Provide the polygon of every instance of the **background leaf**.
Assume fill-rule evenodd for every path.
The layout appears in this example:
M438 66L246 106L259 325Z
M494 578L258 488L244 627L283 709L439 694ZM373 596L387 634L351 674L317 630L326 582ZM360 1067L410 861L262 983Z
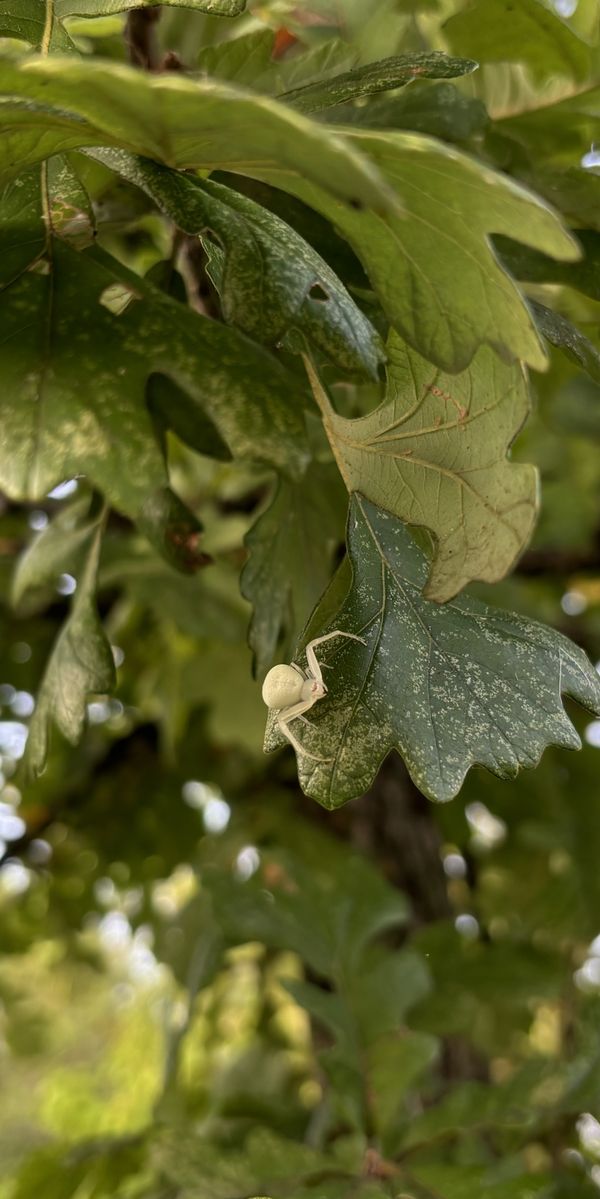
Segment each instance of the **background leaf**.
M509 0L477 0L462 11L456 13L445 22L444 31L452 48L458 52L472 55L484 62L511 61L525 62L541 78L555 73L579 79L585 78L591 67L590 48L567 24L560 16L541 0L520 0L516 6Z
M73 600L71 613L57 639L40 688L35 712L30 724L25 759L26 768L36 775L42 770L47 756L50 724L54 722L64 737L73 745L80 739L86 716L86 705L90 694L110 692L115 683L115 671L112 651L99 620L95 604L95 587L101 536L101 528L97 525L92 534L88 556Z

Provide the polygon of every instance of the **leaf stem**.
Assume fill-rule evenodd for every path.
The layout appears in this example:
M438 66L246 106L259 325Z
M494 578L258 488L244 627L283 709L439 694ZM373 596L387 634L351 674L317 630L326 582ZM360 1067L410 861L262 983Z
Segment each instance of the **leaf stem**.
M46 11L44 28L40 48L41 54L48 55L49 53L54 21L54 0L46 0Z
M340 474L349 493L352 491L348 478L344 470L344 463L338 452L336 438L332 435L331 420L334 411L326 391L320 380L309 354L303 353L302 357L314 398L321 412L323 423L328 440Z

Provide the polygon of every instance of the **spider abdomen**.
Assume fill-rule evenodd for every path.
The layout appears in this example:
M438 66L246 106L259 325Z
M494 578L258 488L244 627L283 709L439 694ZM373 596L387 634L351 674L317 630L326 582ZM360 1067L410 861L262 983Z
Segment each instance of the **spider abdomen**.
M279 664L271 668L266 676L262 688L262 699L270 709L281 709L298 703L301 699L304 681L301 675L294 667L284 664Z

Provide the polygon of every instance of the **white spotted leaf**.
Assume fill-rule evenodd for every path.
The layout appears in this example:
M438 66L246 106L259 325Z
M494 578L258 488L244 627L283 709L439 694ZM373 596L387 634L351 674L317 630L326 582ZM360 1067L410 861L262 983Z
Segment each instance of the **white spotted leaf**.
M84 473L115 507L135 518L145 513L150 528L157 523L147 505L168 483L162 445L146 403L145 388L150 373L161 372L178 385L188 407L187 424L193 424L194 409L209 415L232 456L257 459L292 473L301 473L308 458L302 415L302 389L291 374L265 350L231 328L201 318L94 247L80 254L57 236L46 237L40 211L40 169L34 169L9 184L0 202L5 252L0 257L0 275L5 285L0 296L0 317L3 333L3 383L0 405L3 439L0 461L0 487L14 499L40 499L62 479ZM178 417L172 425L177 431L187 423ZM113 308L117 299L121 302L120 314Z
M209 269L220 296L224 318L257 341L294 350L309 342L345 372L363 374L376 378L383 355L379 336L330 267L310 245L284 221L247 197L211 180L200 181L145 159L114 150L95 150L90 154L145 191L174 223L187 234L199 236L210 261Z
M548 744L577 749L581 740L562 707L562 693L600 715L600 679L583 651L557 632L525 617L493 608L467 596L442 606L423 599L422 590L427 574L427 560L402 523L356 494L352 499L348 530L348 552L352 567L350 587L336 611L336 604L348 581L348 566L341 567L340 583L333 582L336 603L326 595L312 617L302 643L337 628L363 636L367 645L343 638L332 640L321 652L329 694L309 712L310 726L296 724L294 732L309 752L331 759L324 763L299 755L299 778L305 792L331 809L368 790L384 757L394 748L400 753L415 784L428 797L442 802L456 796L470 767L480 765L503 778L513 778L521 767L534 767ZM272 714L267 725L264 749L271 750L285 743Z

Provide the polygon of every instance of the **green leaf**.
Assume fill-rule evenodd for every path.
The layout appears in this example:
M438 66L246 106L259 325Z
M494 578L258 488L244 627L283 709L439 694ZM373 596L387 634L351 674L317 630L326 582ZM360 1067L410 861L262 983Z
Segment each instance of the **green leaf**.
M180 168L227 169L244 173L271 166L289 176L310 179L350 207L370 205L383 214L398 209L398 201L373 166L353 145L281 103L215 82L195 81L180 73L151 75L117 63L54 56L46 57L29 56L16 62L6 58L0 62L1 129L7 134L2 140L0 172L12 174L59 151L98 145L118 147Z
M233 667L236 678L242 677L241 696L256 697L256 689L251 680L242 646L248 612L235 585L236 579L229 574L223 564L213 564L209 570L185 577L171 569L164 560L165 554L161 546L162 559L153 554L146 544L128 539L123 546L107 538L100 575L100 589L122 589L127 597L162 620L177 628L178 632L196 640L212 638L219 642L237 643L238 663ZM200 687L202 700L207 699L207 690L212 683L215 687L214 699L224 698L225 680L221 691L214 679L208 679L206 670L198 671L195 659L196 677L192 670L189 684L195 695ZM184 665L180 663L182 685L187 675ZM161 663L162 673L168 674L165 663Z
M11 595L13 606L18 607L28 591L55 585L59 575L68 570L71 574L78 568L84 550L97 523L89 519L89 497L84 497L60 511L46 527L34 537L18 560L13 577Z
M287 56L277 62L277 91L281 93L299 89L308 84L325 81L337 76L343 71L349 71L356 66L359 55L358 48L342 37L335 37L330 40L313 44L302 52Z
M260 515L246 536L245 543L249 556L241 575L240 586L243 596L254 606L249 631L249 643L255 655L255 667L258 678L262 677L274 662L282 635L286 642L279 651L281 659L288 658L288 645L295 640L329 581L336 547L342 543L346 509L346 499L338 473L332 465L313 463L298 484L281 478L269 505Z
M574 162L579 166L580 157L593 146L600 116L600 85L588 88L555 103L526 109L496 121L495 130L503 136L510 138L524 148L526 157L526 170L535 173L551 166L570 168L575 173Z
M56 15L61 18L69 16L96 16L127 11L132 9L148 7L148 0L54 0ZM184 7L193 11L217 17L235 17L244 12L247 0L184 0L167 0L166 7Z
M553 1193L557 1173L553 1171L552 1179L547 1173L524 1174L520 1171L507 1178L500 1167L464 1166L445 1163L434 1164L418 1162L412 1167L410 1175L412 1181L427 1197L435 1195L437 1199L477 1199L534 1199L539 1194L542 1199ZM587 1195L579 1186L578 1180L577 1193L580 1199L588 1199Z
M272 947L292 949L321 977L334 979L354 977L360 972L370 941L406 923L410 914L405 896L377 873L368 861L340 846L330 850L326 866L306 860L284 858L282 864L276 863L283 885L276 885L267 893L263 879L253 878L243 885L244 903L240 904L240 884L233 882L230 875L214 871L202 878L214 897L215 908L227 936L234 943L258 939Z
M165 375L152 374L147 382L146 397L148 408L155 420L164 440L164 435L169 428L187 445L201 454L224 462L231 461L232 455L226 443L222 438L208 412L201 409L191 401L189 395L172 380Z
M102 527L97 523L92 536L90 548L82 575L79 579L70 615L58 636L38 694L35 711L30 723L24 761L26 769L33 774L39 774L44 767L48 750L50 725L54 722L62 734L73 745L80 739L85 723L87 702L90 695L109 692L115 684L115 669L111 648L98 617L95 602L95 591Z
M328 1158L308 1146L279 1136L265 1128L255 1128L245 1140L243 1148L230 1146L226 1148L213 1139L182 1135L181 1129L165 1127L156 1131L152 1145L152 1158L160 1173L171 1185L176 1184L178 1194L193 1195L195 1199L237 1199L242 1195L288 1196L292 1199L304 1191L303 1178L328 1176L328 1166L335 1178L340 1172L335 1167L335 1159ZM322 1199L322 1194L308 1186L308 1194L315 1194L315 1199Z
M64 25L66 19L73 16L97 17L148 7L147 0L45 0L0 0L0 36L18 38L28 43L35 49L40 49L46 37L48 47L52 53L76 52L76 48ZM168 7L182 7L216 16L235 17L244 11L246 0L167 0ZM50 12L50 28L46 19Z
M364 637L366 644L337 638L321 656L328 666L329 696L312 710L309 731L304 725L299 736L308 751L330 759L321 763L299 755L298 768L303 790L330 809L368 790L384 756L395 747L401 754L415 784L430 798L445 801L457 794L470 767L478 763L503 778L514 778L520 767L536 765L547 743L578 749L581 743L560 702L561 691L600 714L600 679L583 652L557 632L525 618L489 607L467 596L441 607L422 598L428 563L402 524L358 495L352 498L347 545L353 568L352 587L332 623L325 596L326 625L317 607L304 638L325 634L333 626ZM268 723L264 749L271 750L285 743L272 714Z
M538 327L549 342L564 352L566 356L587 372L588 376L600 383L600 353L589 339L566 318L536 301L530 300L530 306Z
M381 97L365 105L344 106L328 111L326 115L327 122L371 129L409 130L455 143L463 141L484 130L489 123L489 118L484 104L480 100L466 96L450 83L427 86L414 85L400 93Z
M363 264L391 324L422 356L451 373L466 368L481 342L486 342L505 355L521 358L542 371L548 362L527 306L510 276L503 270L489 246L489 233L503 233L562 260L573 261L580 255L575 241L541 200L512 181L447 146L416 134L347 132L346 139L372 161L401 196L406 213L381 218L373 212L353 212L335 204L321 190L273 171L251 171L298 196L330 219L348 240Z
M239 193L212 181L199 182L144 159L136 158L118 151L95 151L91 154L143 190L186 233L199 236L210 259L211 274L220 296L225 319L259 342L301 349L305 341L316 346L343 371L376 377L382 354L379 336L326 262L290 227L273 214Z
M46 30L47 5L42 0L0 0L0 37L15 38L27 43L37 50L41 48ZM52 50L57 53L76 53L76 47L60 20L55 20L52 27Z
M376 410L361 419L348 420L335 413L314 369L307 360L307 369L335 457L349 492L361 492L366 498L410 524L427 527L435 539L434 558L424 595L441 603L452 598L473 579L495 582L509 571L529 539L536 514L536 469L507 461L507 450L530 410L527 385L520 363L504 363L492 350L482 346L467 370L458 375L445 375L409 348L393 332L388 343L388 373L386 398Z
M55 237L46 246L39 207L41 194L39 172L34 170L9 185L0 207L5 220L3 242L8 247L0 268L6 284L1 296L3 390L0 405L3 423L3 455L0 461L0 483L11 497L40 498L62 479L84 472L123 513L136 517L152 495L167 483L163 452L143 396L149 372L162 371L187 393L189 405L207 411L233 455L262 459L293 473L302 470L307 458L299 384L275 359L231 329L201 318L121 266L117 261L94 247L81 255ZM107 305L116 288L131 302L116 316ZM82 377L91 380L82 395Z
M440 51L423 51L401 56L387 58L358 67L325 81L321 79L282 93L278 98L303 112L315 112L406 85L417 78L451 78L469 74L476 70L478 64L472 60L452 58Z
M209 76L274 95L316 80L321 81L355 65L357 58L357 49L339 37L313 46L288 58L274 59L275 33L269 29L258 29L226 42L202 47L197 62L198 68Z
M548 167L520 172L526 183L544 197L570 219L587 228L600 232L600 174L597 170L575 167L564 170L559 170ZM576 236L580 236L579 229Z
M572 287L595 300L600 300L600 233L593 229L576 229L576 235L583 251L583 258L577 263L560 263L545 255L520 245L508 237L494 237L494 244L505 266L515 278L532 283L556 282Z
M361 960L361 967L348 982L349 999L364 1044L376 1043L382 1036L396 1032L403 1027L407 1012L430 992L432 984L431 977L423 955L410 948L392 953L376 944Z
M262 28L230 40L202 47L197 59L197 70L206 76L243 87L252 88L271 92L270 82L274 74L274 65L272 57L275 36L272 30Z
M417 1085L423 1074L433 1066L439 1054L439 1044L438 1039L425 1033L404 1030L399 1033L383 1036L369 1047L367 1062L367 1076L372 1102L373 1117L378 1134L383 1138L384 1148L394 1151L397 1144L390 1143L391 1139L398 1141L393 1135L402 1116L406 1116L406 1094Z
M581 79L586 77L591 67L590 47L542 0L518 0L517 5L511 0L475 0L477 1L448 19L443 28L450 45L456 52L472 55L483 62L522 62L531 68L537 78L543 81L556 74Z

